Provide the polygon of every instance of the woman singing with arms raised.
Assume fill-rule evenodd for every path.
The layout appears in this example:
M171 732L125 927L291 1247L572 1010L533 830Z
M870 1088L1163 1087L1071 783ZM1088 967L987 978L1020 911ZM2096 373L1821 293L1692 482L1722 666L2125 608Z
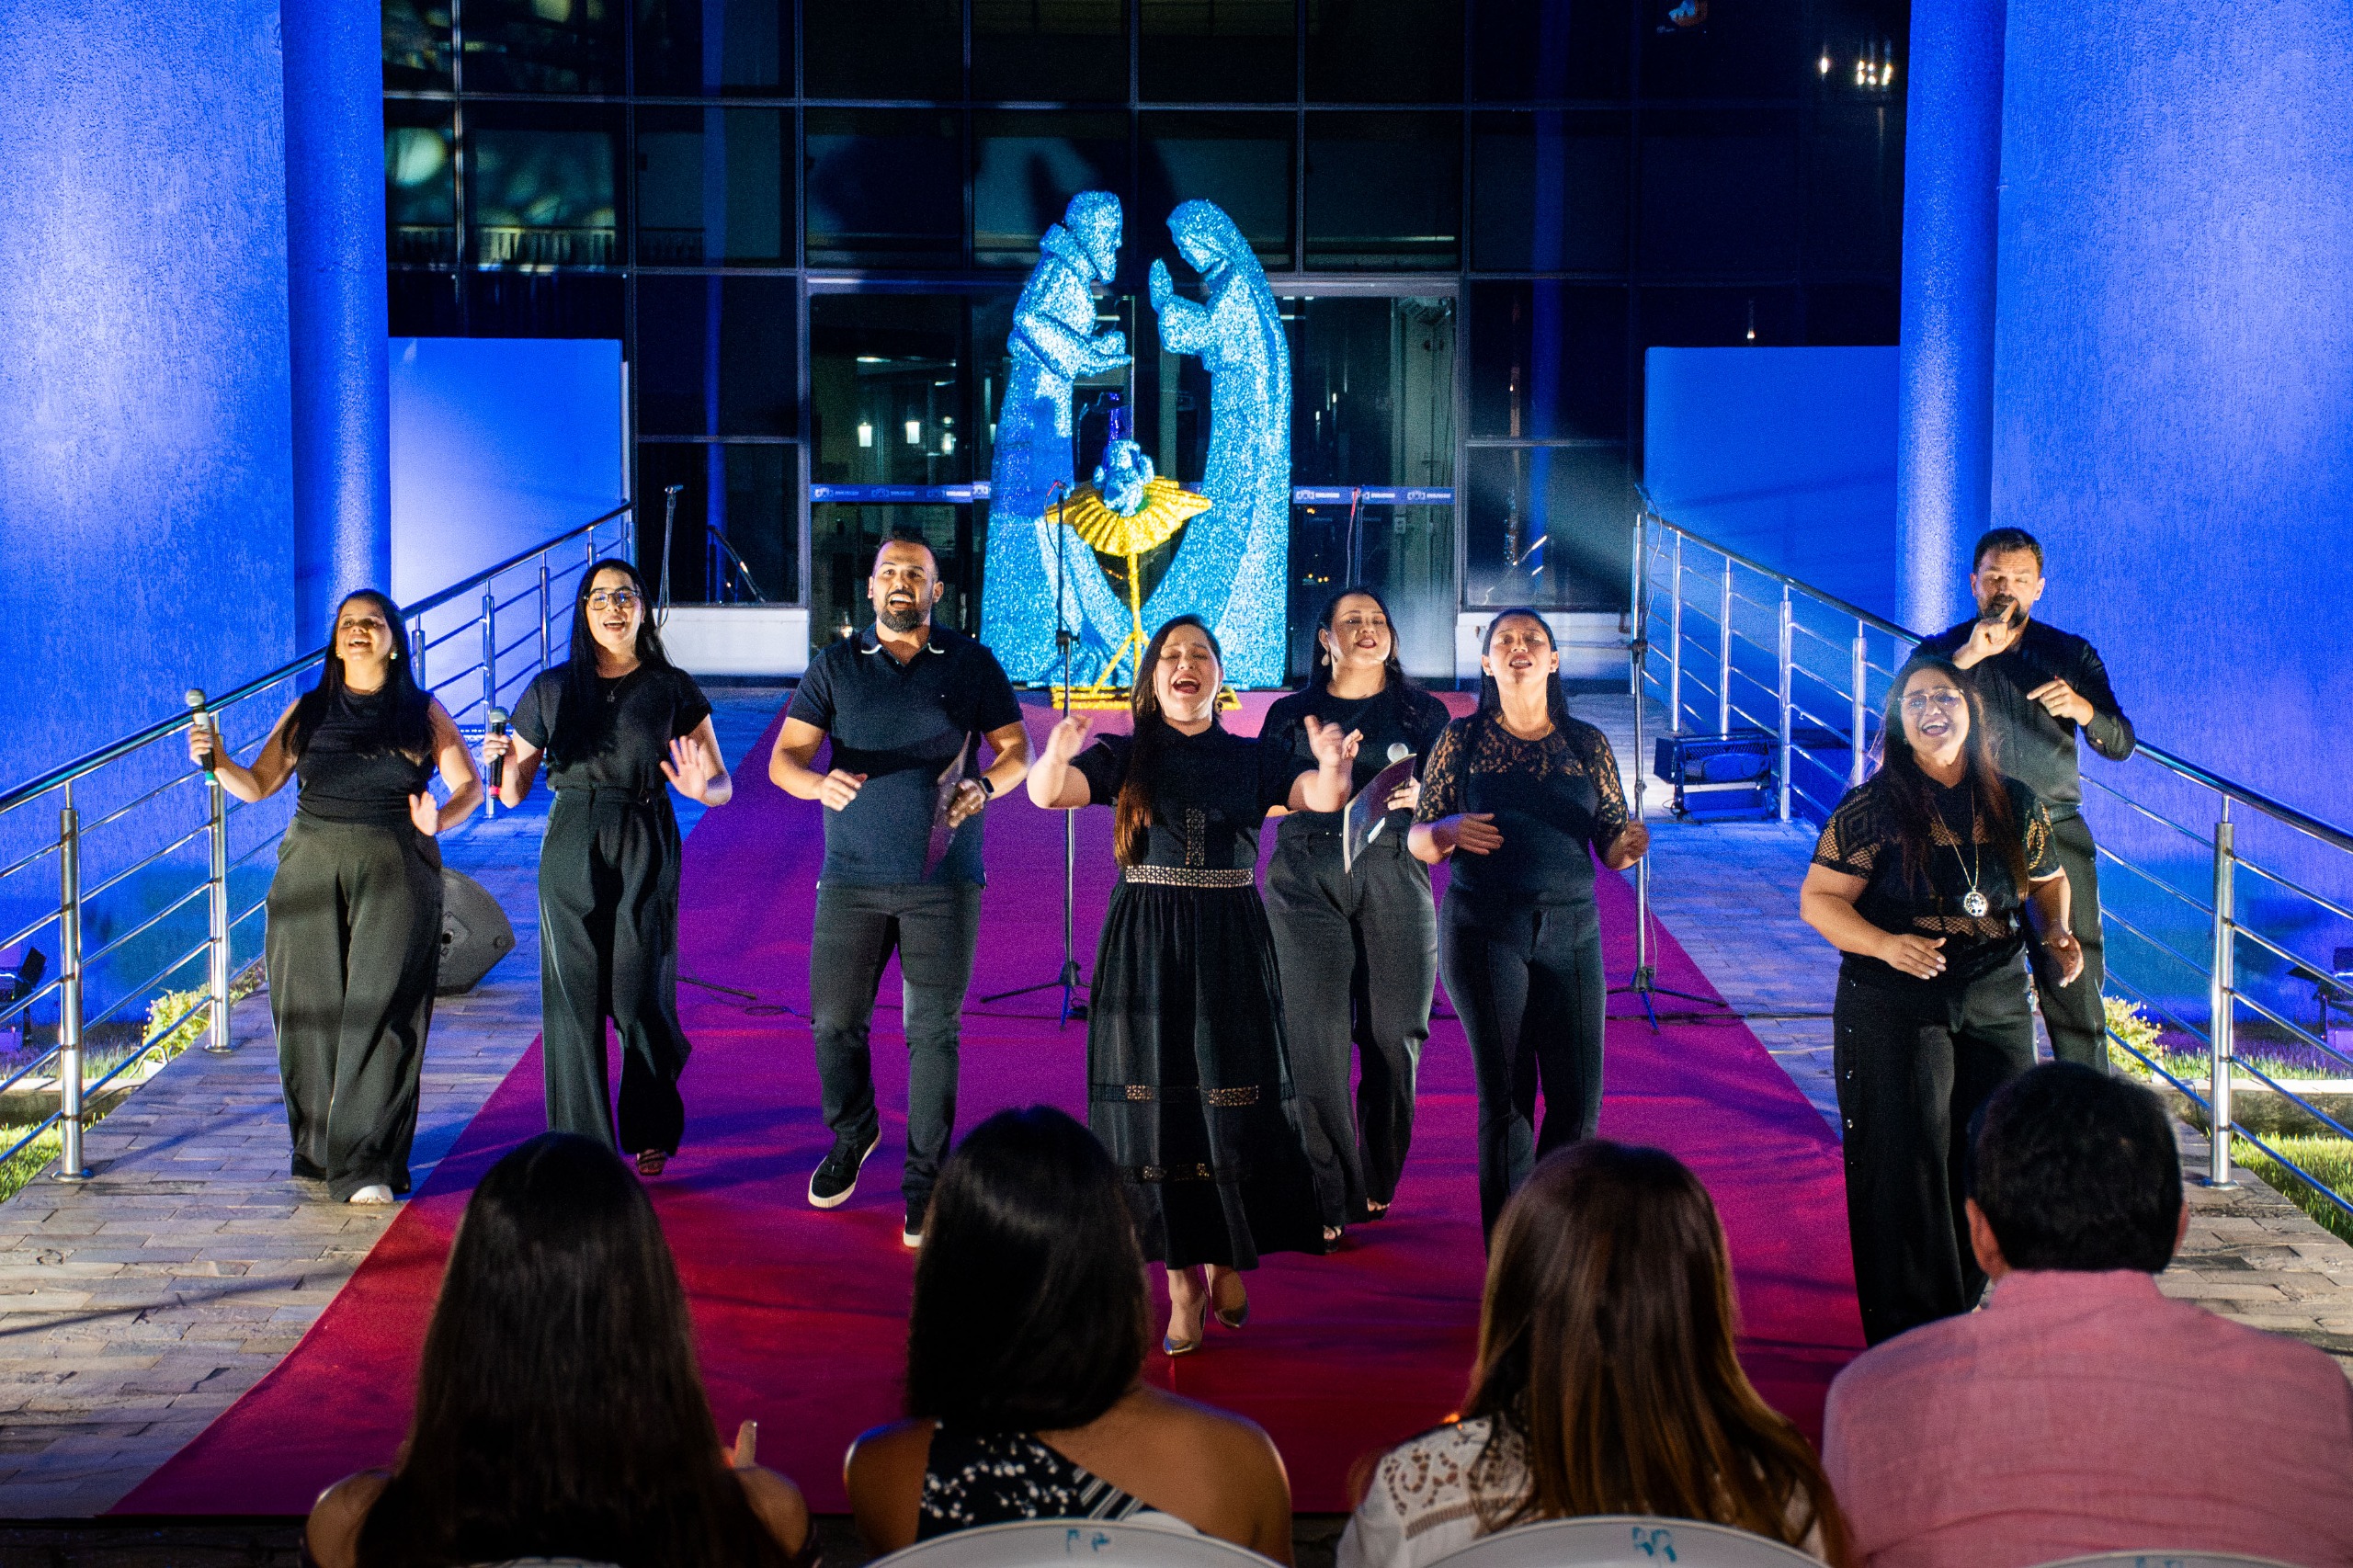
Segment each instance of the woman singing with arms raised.
M1239 1271L1270 1250L1322 1251L1322 1232L1313 1183L1295 1123L1277 962L1255 881L1259 825L1272 807L1333 812L1346 801L1357 737L1309 718L1315 767L1302 769L1285 748L1226 733L1214 715L1223 674L1217 642L1199 618L1186 615L1163 625L1143 653L1132 700L1133 736L1105 735L1084 752L1091 720L1082 712L1062 720L1027 780L1031 801L1049 810L1114 805L1116 854L1122 869L1101 932L1089 1007L1090 1124L1119 1166L1146 1256L1165 1263L1172 1307L1163 1349L1172 1357L1199 1349L1209 1305L1227 1327L1240 1328L1249 1310Z

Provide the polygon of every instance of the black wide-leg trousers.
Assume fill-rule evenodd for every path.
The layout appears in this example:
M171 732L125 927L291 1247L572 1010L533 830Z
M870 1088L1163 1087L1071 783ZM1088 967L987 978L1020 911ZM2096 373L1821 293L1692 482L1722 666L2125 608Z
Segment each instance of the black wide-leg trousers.
M408 1159L416 1123L422 1061L433 1007L442 909L441 861L437 843L413 828L325 823L297 813L285 835L267 903L266 960L295 1176L324 1179L337 1201L372 1184L404 1194L411 1186Z
M2070 882L2072 927L2082 949L2086 967L2075 982L2062 988L2060 966L2037 941L2028 942L2036 994L2056 1059L2108 1071L2109 1062L2104 1011L2104 938L2099 915L2097 852L2087 824L2075 811L2051 812L2053 853Z
M684 1130L684 1106L677 1084L691 1051L676 1013L677 930L681 840L666 794L597 787L558 790L550 815L539 869L545 1096L550 1130L579 1133L623 1152L676 1153ZM605 1022L609 1017L623 1050L615 1142L616 1107L608 1073Z
M1602 1097L1606 988L1597 912L1591 901L1482 911L1449 888L1440 920L1440 962L1449 993L1469 1043L1474 1067L1478 1110L1478 1172L1483 1230L1490 1235L1506 1202L1543 1154L1595 1133ZM1534 1118L1540 1087L1545 1103L1540 1132Z
M2004 970L1949 993L1901 991L1841 975L1834 1008L1834 1068L1841 1119L1851 1247L1866 1342L1875 1346L1922 1324L1971 1311L1987 1282L1971 1246L1965 1213L1967 1146L1972 1117L2001 1085L2034 1065L2033 1038L2023 966L2015 957Z
M880 1133L870 1035L878 983L892 952L898 954L903 980L903 1025L909 1055L906 1153L902 1186L909 1218L919 1222L952 1138L958 1094L961 1008L970 984L979 930L982 888L970 883L927 883L888 886L835 886L820 883L812 936L810 988L813 1038L820 1079L823 1117L838 1143L862 1152Z
M1280 971L1288 1047L1296 1107L1324 1225L1337 1227L1365 1217L1368 1205L1392 1202L1413 1132L1419 1058L1427 1040L1438 966L1438 929L1427 868L1406 852L1404 834L1377 838L1344 870L1338 834L1290 835L1279 840L1267 870L1266 907ZM1352 1056L1362 1063L1352 1108L1349 1090Z

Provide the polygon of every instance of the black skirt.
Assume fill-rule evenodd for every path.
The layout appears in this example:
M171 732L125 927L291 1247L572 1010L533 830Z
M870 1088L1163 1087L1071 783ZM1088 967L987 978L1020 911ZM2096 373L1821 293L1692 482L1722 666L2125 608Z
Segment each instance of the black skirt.
M1120 1168L1145 1255L1177 1268L1206 1263L1248 1269L1267 1251L1322 1251L1322 1225L1294 1109L1272 937L1256 886L1209 889L1123 881L1114 891L1100 938L1089 1004L1090 1126Z

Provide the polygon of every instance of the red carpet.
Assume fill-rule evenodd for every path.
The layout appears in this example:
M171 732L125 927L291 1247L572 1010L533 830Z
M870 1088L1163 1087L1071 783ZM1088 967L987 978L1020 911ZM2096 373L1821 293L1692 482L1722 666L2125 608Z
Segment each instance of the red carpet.
M757 1417L763 1460L798 1480L818 1511L843 1511L840 1459L856 1432L895 1415L912 1258L897 1243L904 1078L893 971L875 1029L886 1136L850 1206L824 1214L805 1206L806 1177L827 1146L805 1022L688 986L680 1000L697 1051L687 1075L688 1139L654 1193L693 1302L704 1367L721 1429ZM1483 1266L1473 1173L1472 1078L1459 1026L1438 1021L1426 1056L1416 1141L1395 1211L1332 1258L1278 1256L1249 1278L1256 1310L1246 1331L1212 1330L1205 1352L1174 1365L1154 1355L1146 1375L1179 1392L1245 1413L1266 1426L1284 1455L1302 1512L1344 1510L1347 1470L1360 1455L1434 1424L1455 1408L1470 1365ZM1743 1024L1612 1022L1602 1133L1669 1147L1699 1171L1720 1205L1738 1271L1745 1365L1768 1399L1816 1435L1827 1381L1861 1347L1845 1231L1841 1159L1831 1133ZM300 1514L335 1478L391 1460L405 1430L417 1352L451 1235L472 1186L498 1155L543 1126L536 1043L298 1348L115 1510L133 1514ZM786 798L765 779L766 742L740 766L735 802L707 816L688 837L682 923L683 972L802 1007L820 808ZM984 927L972 996L1052 976L1060 967L1061 821L1017 798L991 811ZM1054 992L968 1012L959 1126L1006 1106L1047 1101L1084 1116L1084 1026L1056 1030ZM1086 970L1109 884L1108 812L1080 812L1078 936ZM1631 896L1620 879L1603 874L1600 902L1611 977L1631 969ZM1707 982L1670 938L1660 958L1660 984L1708 994Z

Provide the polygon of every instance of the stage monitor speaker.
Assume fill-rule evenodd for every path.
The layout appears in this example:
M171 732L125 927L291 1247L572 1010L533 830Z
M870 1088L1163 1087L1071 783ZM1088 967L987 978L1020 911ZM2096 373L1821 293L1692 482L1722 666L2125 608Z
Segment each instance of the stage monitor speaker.
M478 881L445 867L442 873L444 899L437 996L462 995L474 988L492 967L516 945L513 926L494 897Z
M1700 820L1775 812L1775 737L1759 728L1721 735L1666 735L1656 740L1654 762L1654 776L1674 786L1673 811Z

